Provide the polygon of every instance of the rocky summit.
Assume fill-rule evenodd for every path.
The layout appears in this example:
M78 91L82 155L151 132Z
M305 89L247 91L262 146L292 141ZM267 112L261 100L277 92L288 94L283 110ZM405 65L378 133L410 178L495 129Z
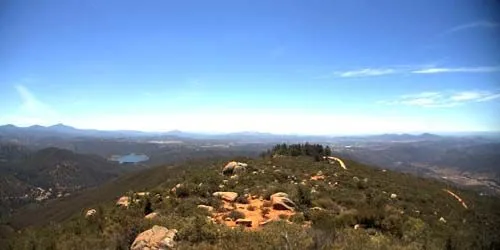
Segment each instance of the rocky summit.
M127 176L128 182L135 179L148 180L161 177L159 184L149 188L139 186L117 194L106 202L93 204L82 208L79 214L56 224L48 224L42 227L22 230L12 236L9 246L14 249L24 249L31 244L42 248L73 249L287 249L498 249L500 237L496 232L500 231L500 202L497 198L486 196L436 180L426 179L369 166L338 156L334 159L327 157L316 157L305 154L292 156L281 148L279 152L272 151L255 158L218 159L190 162L173 167L160 167ZM244 166L244 171L229 174L224 171L228 167ZM93 194L103 192L98 189Z

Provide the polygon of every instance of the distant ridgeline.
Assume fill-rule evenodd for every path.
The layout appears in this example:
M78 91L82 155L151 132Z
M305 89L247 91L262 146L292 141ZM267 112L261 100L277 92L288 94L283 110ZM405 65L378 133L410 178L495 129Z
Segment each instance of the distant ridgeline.
M262 156L272 156L276 155L289 156L312 156L317 162L324 156L331 156L331 150L329 146L324 147L323 145L319 144L310 144L306 142L305 144L293 144L287 145L286 143L278 144L271 149L263 153Z

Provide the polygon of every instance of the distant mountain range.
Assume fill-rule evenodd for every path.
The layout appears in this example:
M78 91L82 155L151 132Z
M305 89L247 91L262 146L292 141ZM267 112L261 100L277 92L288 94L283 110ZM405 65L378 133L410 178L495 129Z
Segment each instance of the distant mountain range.
M115 130L111 131L90 129L80 129L62 124L58 124L50 126L45 126L35 125L27 127L19 127L11 124L0 126L0 139L12 139L25 140L30 138L37 139L51 137L89 137L112 138L122 138L126 137L139 138L174 139L204 139L227 140L243 142L282 142L298 141L325 142L334 140L339 141L351 140L382 141L401 141L424 140L430 140L441 139L440 135L426 133L420 134L387 134L375 135L353 136L290 135L266 133L249 131L230 133L210 134L187 132L176 130L165 132L149 132L129 130Z
M27 127L18 127L11 124L0 126L0 136L16 135L37 136L59 136L63 135L70 136L80 136L103 137L112 137L135 136L139 136L143 135L150 134L145 132L137 131L120 130L118 131L108 131L89 129L79 129L69 126L62 124L58 124L50 126L45 126L35 125Z

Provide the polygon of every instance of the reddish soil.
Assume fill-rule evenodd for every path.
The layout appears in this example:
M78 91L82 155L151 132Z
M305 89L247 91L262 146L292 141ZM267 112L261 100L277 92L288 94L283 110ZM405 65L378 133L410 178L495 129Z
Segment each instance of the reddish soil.
M249 199L249 204L245 204L223 201L223 207L229 210L235 210L240 212L244 214L246 219L252 220L252 227L245 227L250 230L257 230L263 226L259 223L270 221L280 220L279 216L284 214L288 218L296 213L294 211L282 210L275 210L271 207L266 207L270 210L265 217L262 214L262 210L265 200L256 198L258 199ZM230 227L235 227L237 226L235 221L224 221L223 217L232 211L220 213L215 212L212 216L218 224L224 224ZM249 206L253 206L255 208L254 211L247 210ZM233 205L236 206L236 209L233 208Z

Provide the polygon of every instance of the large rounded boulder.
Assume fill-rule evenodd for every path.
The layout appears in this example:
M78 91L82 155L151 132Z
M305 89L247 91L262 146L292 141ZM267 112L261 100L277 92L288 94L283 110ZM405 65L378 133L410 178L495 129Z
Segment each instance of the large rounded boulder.
M234 161L230 161L232 162L227 163L223 169L222 172L224 175L231 175L240 173L244 171L248 165L247 163L238 162Z
M132 250L139 250L150 249L161 250L170 249L175 247L175 243L174 239L177 233L177 229L169 229L165 227L154 225L152 228L143 232L138 235L132 244L130 248Z
M238 196L238 193L234 192L214 192L213 195L215 197L217 197L226 201L231 202L235 201Z

